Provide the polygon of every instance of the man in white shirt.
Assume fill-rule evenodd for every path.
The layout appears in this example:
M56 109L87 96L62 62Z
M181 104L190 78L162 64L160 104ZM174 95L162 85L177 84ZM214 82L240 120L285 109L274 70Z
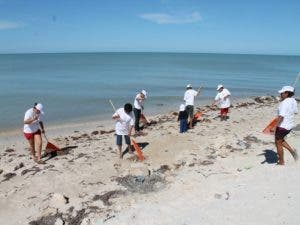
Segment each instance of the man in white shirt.
M128 150L131 154L132 151L131 146L131 142L130 138L132 131L134 123L134 121L132 113L132 105L129 103L124 104L124 108L120 108L113 114L112 119L116 120L115 130L116 136L116 144L118 148L120 158L124 157L123 156L122 149L122 137L124 136L125 141L128 146Z
M278 113L277 122L276 126L270 131L275 131L275 144L277 149L278 159L278 164L280 165L284 165L284 154L283 147L287 149L292 155L296 162L297 159L298 161L298 155L296 149L293 149L284 139L287 134L291 131L294 126L294 114L298 113L297 103L295 99L291 97L294 95L294 88L290 86L284 86L279 92L281 96L281 101L278 108Z
M41 160L42 140L41 133L45 133L44 126L42 120L42 116L44 113L43 109L43 105L40 103L35 103L34 107L27 110L24 117L24 126L23 128L24 136L28 141L30 150L34 161L40 164L45 163Z
M216 105L218 102L220 110L220 115L221 121L226 120L227 120L227 115L229 111L229 107L231 106L230 96L231 94L228 89L224 88L225 87L221 84L217 86L217 90L218 92L215 98L213 104L212 102L212 106Z
M201 88L201 86L197 91L193 90L191 83L186 86L186 90L184 95L184 99L186 107L186 110L188 114L189 118L189 128L192 129L193 129L193 125L194 109L194 102L196 95L197 97L200 92Z
M140 122L142 112L144 108L144 102L147 97L147 92L144 90L141 91L141 92L137 94L134 100L134 110L133 108L135 119L135 131L138 135L140 131L139 121Z

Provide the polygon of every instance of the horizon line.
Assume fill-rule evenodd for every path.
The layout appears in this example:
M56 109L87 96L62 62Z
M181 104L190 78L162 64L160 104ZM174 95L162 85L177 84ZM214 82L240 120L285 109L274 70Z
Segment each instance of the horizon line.
M67 51L63 52L57 51L58 52L53 51L55 52L12 52L0 53L0 55L18 55L16 54L24 55L29 54L27 55L34 54L87 54L116 53L140 53L169 54L214 54L233 55L247 55L276 56L300 56L300 55L294 54L265 53L246 53L240 52L242 53L222 52L202 52L182 51Z

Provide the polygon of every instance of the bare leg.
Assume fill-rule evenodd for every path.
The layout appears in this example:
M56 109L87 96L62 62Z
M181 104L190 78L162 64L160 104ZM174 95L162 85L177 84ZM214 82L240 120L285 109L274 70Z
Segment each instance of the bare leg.
M37 153L37 161L39 162L41 159L42 143L42 140L41 135L37 134L35 136L34 134L35 149L35 150Z
M118 149L119 156L122 160L122 145L117 145Z
M133 151L131 145L129 143L128 147L128 151L129 153L133 153Z
M278 159L279 157L278 164L280 165L284 165L284 159L283 144L282 145L283 140L281 139L277 140L275 140L275 144L277 149Z
M193 129L193 119L194 118L190 117L189 126L190 129Z
M35 149L34 138L28 140L30 151L34 161L38 160L37 159L35 153Z
M293 157L295 161L298 160L298 156L296 151L293 149L292 148L284 139L282 143L282 144L284 148L285 148L290 152Z

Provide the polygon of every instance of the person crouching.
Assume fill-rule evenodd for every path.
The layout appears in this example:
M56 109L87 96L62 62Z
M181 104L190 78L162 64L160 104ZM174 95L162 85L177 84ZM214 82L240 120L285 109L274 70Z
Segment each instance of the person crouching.
M188 122L187 124L188 118L188 114L186 110L186 108L184 104L181 104L180 107L178 116L178 120L180 123L180 128L179 132L182 133L186 132L188 128Z

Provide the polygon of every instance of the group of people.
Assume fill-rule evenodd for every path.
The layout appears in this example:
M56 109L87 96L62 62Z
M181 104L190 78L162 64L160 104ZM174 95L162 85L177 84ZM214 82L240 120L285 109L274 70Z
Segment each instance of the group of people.
M180 105L179 109L178 120L180 124L180 127L179 132L182 133L186 132L189 129L193 129L194 115L194 105L195 99L199 94L202 88L203 87L198 87L197 91L193 89L191 84L186 85L186 90L183 99L185 103ZM224 88L225 87L221 84L220 83L217 87L218 92L212 104L212 106L219 104L221 121L226 120L227 120L227 114L229 113L229 109L231 105L230 96L231 94L228 89Z
M285 86L279 91L281 99L278 109L277 123L275 128L271 131L275 132L275 144L277 149L278 159L278 165L284 165L284 159L283 148L286 148L297 161L298 157L297 151L290 146L285 140L285 136L291 131L294 126L294 114L298 113L297 106L297 102L293 97L295 92L294 88L290 86ZM115 126L116 142L120 159L123 155L122 148L122 142L123 136L128 148L128 152L132 153L130 136L134 130L137 135L141 134L140 121L141 117L143 117L144 103L147 97L147 92L143 90L135 96L133 107L131 103L126 103L123 108L118 108L112 116L112 117L116 122ZM42 116L44 115L43 106L41 103L35 103L34 106L26 111L24 119L24 136L28 141L30 150L34 161L38 163L45 163L41 160L42 140L41 134L46 132L42 121ZM185 103L180 105L178 119L180 121L179 132L184 134L188 129L193 129L194 105L195 97L199 95L201 87L196 90L193 89L191 84L187 84L183 100ZM231 93L221 84L216 87L218 92L212 104L212 106L219 104L221 121L227 120L231 103L230 99Z

